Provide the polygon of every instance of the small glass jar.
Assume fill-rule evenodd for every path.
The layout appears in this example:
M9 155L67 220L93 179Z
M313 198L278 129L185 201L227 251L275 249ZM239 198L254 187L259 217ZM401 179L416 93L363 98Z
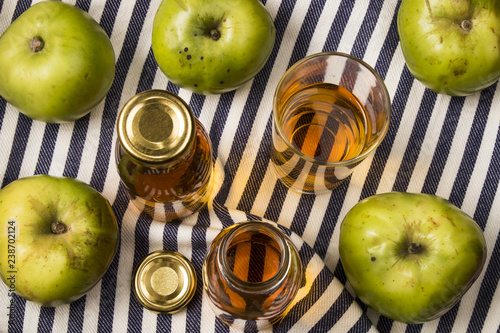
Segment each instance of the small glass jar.
M204 127L194 116L190 108L179 96L164 90L148 90L137 94L126 103L118 116L117 127L118 138L116 146L116 162L119 175L127 189L134 205L141 211L145 211L155 219L166 222L191 215L199 210L207 203L211 193L212 184L213 162L211 142Z
M238 329L243 329L247 326L262 329L277 322L293 300L302 283L303 268L297 249L290 240L281 230L269 223L257 221L245 221L233 225L223 230L214 240L205 258L203 268L203 276L204 290L212 305L213 310L218 317L227 324Z

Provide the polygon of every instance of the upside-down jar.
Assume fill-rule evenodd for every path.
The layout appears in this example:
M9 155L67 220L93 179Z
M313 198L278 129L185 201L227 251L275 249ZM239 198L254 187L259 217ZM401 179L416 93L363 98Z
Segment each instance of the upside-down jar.
M251 327L255 329L261 329L277 323L291 305L303 281L303 268L297 249L290 239L279 229L270 223L258 221L245 221L233 225L223 230L213 241L205 258L203 268L203 278L204 290L216 315L228 325L241 330Z
M200 121L194 117L191 109L179 96L164 90L147 90L136 95L125 104L118 117L117 126L118 141L116 145L116 162L119 175L129 194L133 203L138 209L151 215L156 220L167 222L188 216L198 211L209 201L212 185L213 161L211 143L207 133Z

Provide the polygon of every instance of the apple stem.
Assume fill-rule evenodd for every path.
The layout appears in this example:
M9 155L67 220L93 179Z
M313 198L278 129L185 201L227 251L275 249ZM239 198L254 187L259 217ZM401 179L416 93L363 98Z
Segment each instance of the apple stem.
M221 37L220 32L216 29L212 29L210 32L211 38L216 41Z
M59 221L56 221L51 224L51 231L55 234L61 234L66 232L66 227L63 223Z
M415 254L419 252L419 251L422 247L423 246L419 243L411 243L408 248L408 252L411 256L411 254Z
M471 30L472 28L472 22L466 19L461 22L460 26L463 30L467 32Z
M30 46L31 50L35 53L40 52L44 47L44 42L42 38L38 36L35 36L30 42Z

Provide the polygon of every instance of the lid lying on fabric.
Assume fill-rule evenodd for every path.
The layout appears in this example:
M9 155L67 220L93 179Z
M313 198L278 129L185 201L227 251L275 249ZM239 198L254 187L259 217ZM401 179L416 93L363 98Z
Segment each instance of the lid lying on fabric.
M134 283L134 293L138 301L147 309L159 313L173 313L182 309L192 298L196 289L197 280L193 265L182 255L176 252L164 250L159 250L150 254L141 261L135 270Z

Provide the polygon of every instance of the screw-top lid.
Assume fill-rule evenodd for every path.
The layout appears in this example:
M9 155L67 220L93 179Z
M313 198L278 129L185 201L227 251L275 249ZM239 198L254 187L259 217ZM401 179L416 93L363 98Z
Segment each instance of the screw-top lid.
M192 298L195 292L197 281L196 274L192 265L184 256L179 253L165 250L159 250L150 254L141 261L135 270L134 285L134 293L138 301L146 308L154 312L161 313L173 313L182 309Z
M124 106L119 115L117 125L118 137L123 148L133 159L149 164L161 164L171 162L190 150L195 137L195 120L190 108L179 96L164 90L148 90L140 93L131 98Z

